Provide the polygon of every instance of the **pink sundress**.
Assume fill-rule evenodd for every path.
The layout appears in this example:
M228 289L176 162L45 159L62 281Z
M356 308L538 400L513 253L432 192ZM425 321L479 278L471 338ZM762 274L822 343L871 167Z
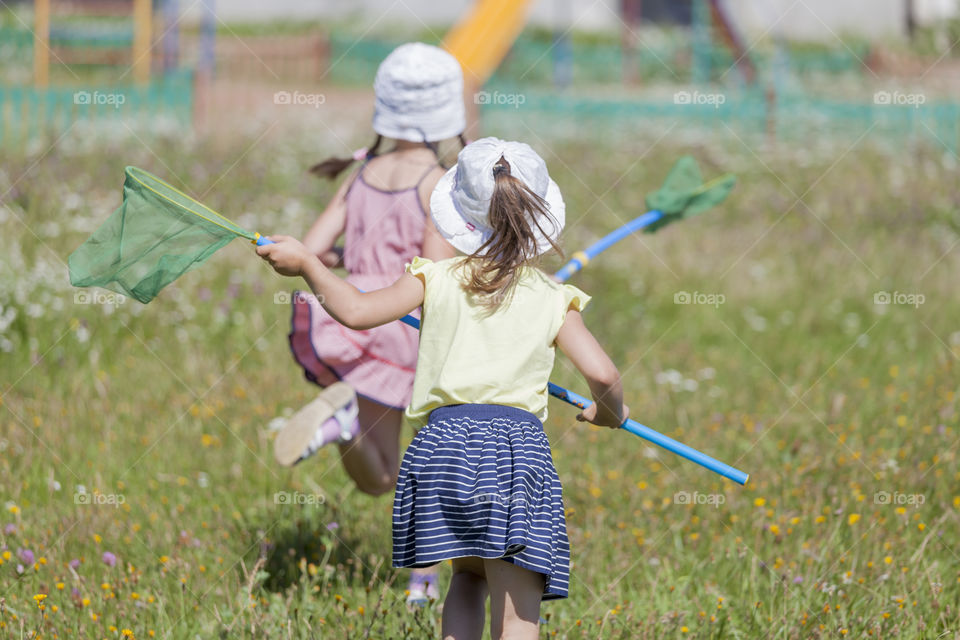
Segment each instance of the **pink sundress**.
M409 404L417 359L418 331L404 324L395 322L368 330L358 331L344 327L329 316L312 294L298 291L292 297L292 323L289 341L294 358L303 369L306 378L323 388L341 380L351 385L358 395L391 408L402 409ZM411 188L389 191L370 186L363 178L364 166L346 194L347 210L343 262L348 274L346 280L365 292L389 286L404 273L405 265L421 253L426 217L418 193L419 185L433 169L428 170Z

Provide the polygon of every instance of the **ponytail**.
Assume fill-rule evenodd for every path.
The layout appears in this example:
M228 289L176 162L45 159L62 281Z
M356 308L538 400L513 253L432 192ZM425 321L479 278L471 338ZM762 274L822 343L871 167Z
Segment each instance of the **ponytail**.
M533 191L521 180L511 175L509 163L502 157L493 168L495 184L490 203L488 219L493 234L483 244L463 262L464 267L468 267L466 281L463 285L464 291L484 298L482 303L489 311L495 311L512 293L518 277L518 270L538 256L538 233L548 239L552 248L562 254L560 247L551 239L554 234L546 232L541 224L541 220L545 219L555 226L556 222L550 214L548 203Z
M331 157L321 162L310 167L309 172L314 175L332 180L336 178L357 160L369 160L376 156L383 138L383 136L378 134L373 145L362 155L349 158L345 158Z

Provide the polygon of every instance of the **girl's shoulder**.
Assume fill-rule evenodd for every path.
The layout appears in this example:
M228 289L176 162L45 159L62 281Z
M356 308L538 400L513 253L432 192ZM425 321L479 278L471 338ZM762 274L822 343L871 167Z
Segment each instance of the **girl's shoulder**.
M412 190L418 187L423 183L425 178L440 167L436 163L417 160L411 161L393 153L388 153L366 160L362 165L358 173L363 182L377 190L388 192L399 192Z
M570 308L580 311L584 309L591 299L590 295L573 285L559 282L541 269L532 267L526 267L527 271L523 281L526 285L536 289L553 300L561 299L565 310Z
M412 259L411 264L422 267L438 267L448 268L460 264L465 260L465 256L456 256L436 261L418 256Z
M523 267L524 270L521 281L526 284L557 291L561 290L565 285L556 281L553 277L538 267L528 266Z
M571 309L581 311L589 304L591 297L576 286L558 282L551 276L536 267L522 267L523 271L517 285L525 290L523 297L526 305L541 306L545 305L550 308L562 308L562 317ZM460 268L466 260L466 256L458 256L434 262L422 257L415 257L407 267L407 272L421 279L425 287L451 290L455 286L457 291L462 291L461 286L464 281L464 276Z
M440 273L450 273L463 262L465 256L457 256L437 261L417 256L407 265L407 272L425 279L429 274Z

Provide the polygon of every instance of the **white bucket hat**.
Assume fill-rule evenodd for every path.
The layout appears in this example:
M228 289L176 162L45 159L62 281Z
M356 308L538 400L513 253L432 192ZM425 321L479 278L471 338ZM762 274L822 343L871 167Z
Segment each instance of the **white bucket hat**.
M417 142L439 141L456 136L465 130L465 112L463 98L463 78L461 66L453 56L437 47L420 43L409 43L396 47L379 66L374 83L376 101L372 127L379 134L391 138Z
M565 221L565 207L559 188L549 176L544 160L527 144L488 137L473 142L460 151L457 164L440 179L431 196L431 215L440 234L462 253L473 254L491 237L493 231L488 222L489 208L495 185L493 167L502 156L510 164L510 174L519 179L532 191L545 200L552 220L537 220L548 237L534 227L537 238L537 255L544 253L552 248L550 241L557 242Z

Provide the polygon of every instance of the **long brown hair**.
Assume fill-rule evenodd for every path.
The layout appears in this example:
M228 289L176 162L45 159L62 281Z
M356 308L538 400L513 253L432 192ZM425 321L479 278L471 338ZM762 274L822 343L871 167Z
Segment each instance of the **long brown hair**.
M481 298L483 306L492 312L511 296L519 275L518 270L538 258L537 231L548 240L552 248L562 255L562 250L551 237L555 234L544 229L541 221L545 220L555 228L557 223L550 213L548 203L521 180L511 175L509 164L502 156L493 168L495 184L489 207L488 221L493 233L476 251L468 256L462 264L466 273L464 290Z
M314 175L332 180L337 178L341 173L352 165L358 158L354 157L348 158L344 158L333 156L310 167L309 172ZM377 156L379 148L383 140L383 136L378 134L372 146L367 149L364 160L369 160ZM428 141L424 143L432 150L439 160L440 154L436 144ZM462 133L457 136L462 148L466 146L467 143Z

